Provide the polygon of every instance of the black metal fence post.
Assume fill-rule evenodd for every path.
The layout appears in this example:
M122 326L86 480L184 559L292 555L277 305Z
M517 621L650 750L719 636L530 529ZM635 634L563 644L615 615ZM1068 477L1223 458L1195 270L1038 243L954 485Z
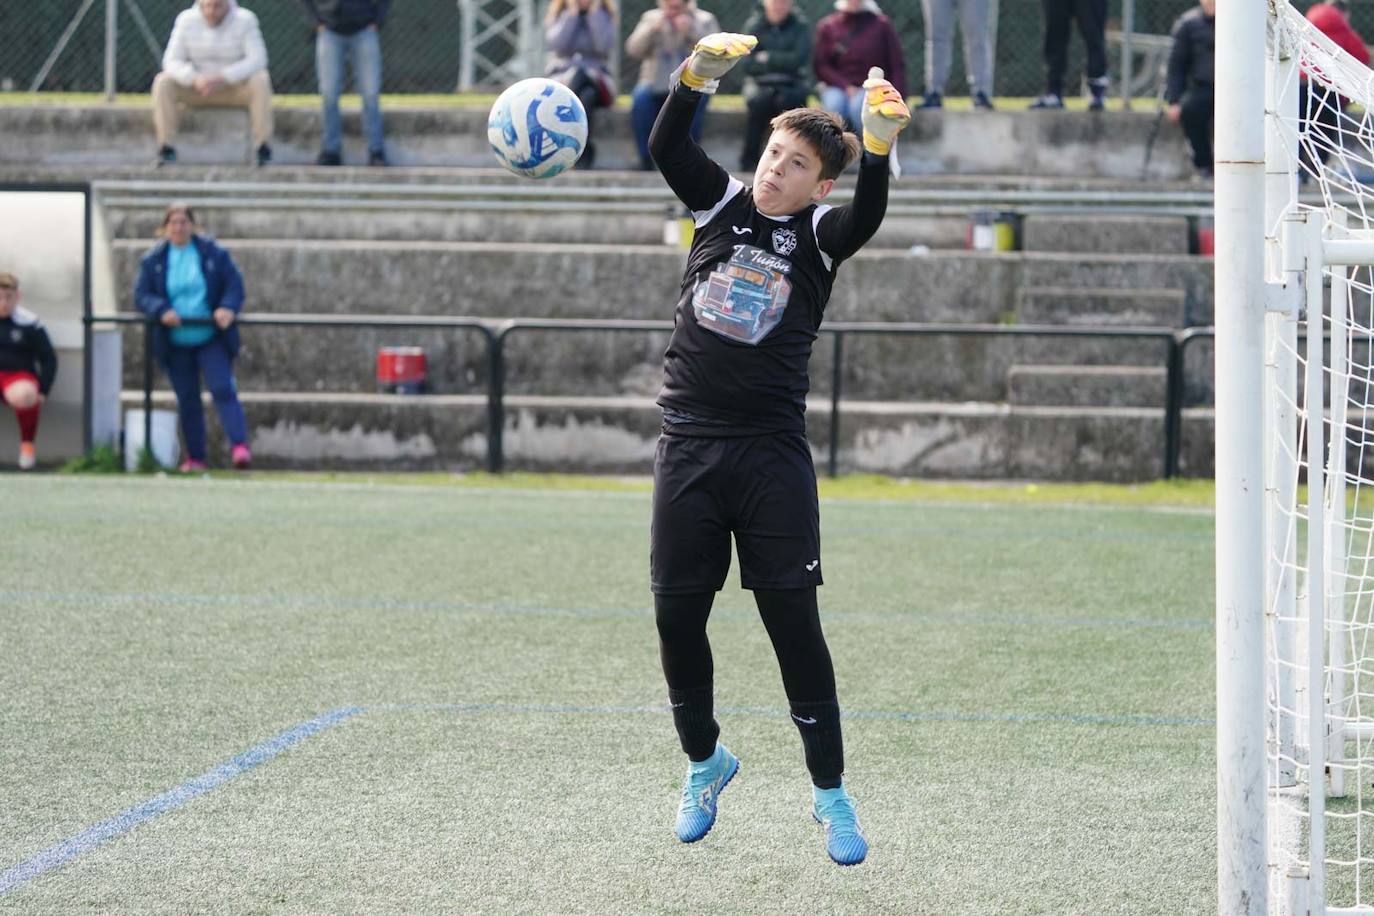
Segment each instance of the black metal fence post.
M504 345L506 336L513 327L508 321L489 334L489 357L487 391L488 397L488 437L487 470L493 474L503 473L504 387L505 374L504 359Z
M1163 477L1167 480L1177 476L1181 445L1181 416L1184 383L1183 372L1183 346L1177 335L1168 341L1167 354L1164 428L1164 446Z

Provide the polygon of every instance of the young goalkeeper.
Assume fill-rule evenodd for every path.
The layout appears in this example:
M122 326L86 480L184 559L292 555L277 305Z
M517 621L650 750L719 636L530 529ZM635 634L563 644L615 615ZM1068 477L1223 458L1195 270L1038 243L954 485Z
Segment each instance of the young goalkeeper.
M778 116L749 189L709 158L688 134L699 100L755 43L753 36L719 33L702 38L678 73L651 135L651 154L675 194L693 211L696 227L665 361L665 384L658 399L665 419L654 465L651 572L660 649L676 730L690 762L675 825L678 839L691 843L705 836L715 821L718 795L738 770L739 760L718 742L719 727L713 716L713 663L705 628L715 592L722 588L730 565L730 537L734 534L744 588L751 590L779 661L782 679L813 783L813 816L824 825L827 853L842 866L863 862L868 848L843 782L843 747L833 667L818 618L816 587L822 583L816 479L803 421L810 354L839 265L874 235L886 211L890 145L911 117L899 93L875 70L865 84L863 156L852 204L838 208L821 204L840 173L860 155L859 141L837 117L819 110L795 109Z

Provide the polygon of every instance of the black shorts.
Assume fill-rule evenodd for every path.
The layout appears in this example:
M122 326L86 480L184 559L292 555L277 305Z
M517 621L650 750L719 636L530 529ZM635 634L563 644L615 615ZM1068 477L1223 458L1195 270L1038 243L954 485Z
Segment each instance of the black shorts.
M664 433L658 441L655 458L651 548L651 590L656 594L686 594L721 590L730 567L730 535L734 534L744 589L795 589L821 585L819 511L814 464L805 435L788 433L736 438L689 437Z

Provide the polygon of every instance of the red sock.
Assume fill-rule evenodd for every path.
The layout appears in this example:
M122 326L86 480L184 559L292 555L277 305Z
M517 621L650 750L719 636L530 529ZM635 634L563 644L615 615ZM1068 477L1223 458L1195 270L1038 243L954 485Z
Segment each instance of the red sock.
M36 405L32 407L14 410L18 420L21 442L33 442L35 438L40 416L40 406Z

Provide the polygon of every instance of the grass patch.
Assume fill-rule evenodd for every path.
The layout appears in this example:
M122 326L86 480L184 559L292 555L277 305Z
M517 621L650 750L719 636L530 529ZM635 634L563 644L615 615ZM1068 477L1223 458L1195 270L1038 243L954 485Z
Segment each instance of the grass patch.
M1008 505L1061 505L1078 504L1152 507L1213 508L1214 484L1211 479L1159 481L1134 484L934 481L856 474L818 480L821 498ZM558 491L649 492L653 484L648 476L610 476L513 472L506 474L429 472L380 474L357 472L254 472L254 478L323 483L410 486L433 486L493 490L509 489ZM215 477L232 478L240 475L227 471L213 473Z
M0 475L0 503L16 531L0 591L0 697L0 872L216 768L290 728L341 708L365 711L1 897L5 912L540 913L1187 913L1216 898L1211 517L1124 508L839 501L825 505L823 616L845 710L846 775L874 850L856 870L831 866L807 809L810 789L769 640L734 571L709 621L722 737L744 762L707 840L683 847L670 834L684 764L666 706L647 579L648 495L607 498L553 488L646 487L644 479L406 475L413 483L453 482L452 488L281 485L278 480L368 479L363 475L250 475L231 480ZM854 476L838 483L852 493L1010 494L1017 487L913 484Z

